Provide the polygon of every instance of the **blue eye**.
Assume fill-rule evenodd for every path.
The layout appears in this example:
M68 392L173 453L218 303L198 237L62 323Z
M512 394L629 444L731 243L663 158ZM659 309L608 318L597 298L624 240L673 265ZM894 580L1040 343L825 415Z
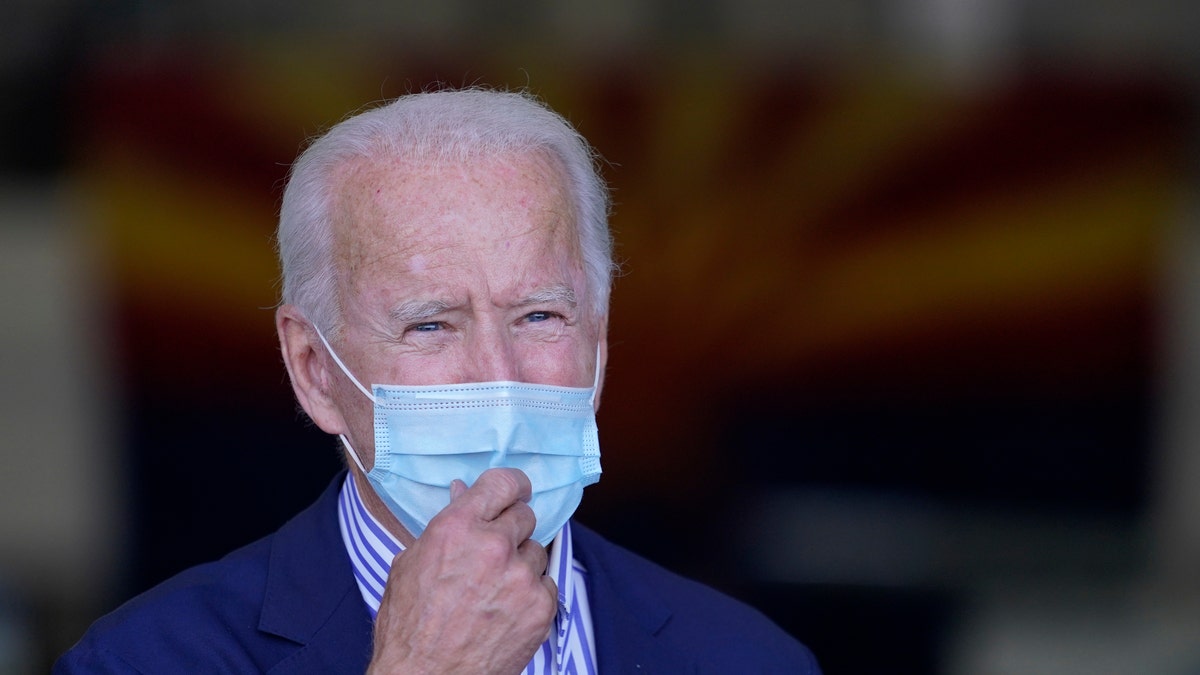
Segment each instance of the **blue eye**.
M540 322L548 320L553 316L551 312L540 311L538 312L532 312L525 317L528 322Z
M409 329L418 332L433 332L441 329L441 322L428 322L426 323L416 324Z

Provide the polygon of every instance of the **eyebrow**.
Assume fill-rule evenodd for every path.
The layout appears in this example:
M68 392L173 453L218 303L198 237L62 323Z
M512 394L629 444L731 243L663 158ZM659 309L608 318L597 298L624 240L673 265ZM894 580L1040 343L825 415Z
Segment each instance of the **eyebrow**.
M448 310L451 306L443 301L434 300L428 301L412 300L401 303L389 312L389 317L392 321L402 323L412 323L426 320Z
M560 284L547 288L538 290L518 302L516 307L523 307L536 304L560 302L567 304L572 308L577 307L577 298L574 289L568 285L564 284Z
M409 300L399 304L389 312L389 318L392 322L401 323L416 323L428 320L452 308L450 303L439 300ZM560 284L536 291L517 302L515 306L519 308L539 304L562 302L574 309L577 305L577 297L573 288L565 284Z

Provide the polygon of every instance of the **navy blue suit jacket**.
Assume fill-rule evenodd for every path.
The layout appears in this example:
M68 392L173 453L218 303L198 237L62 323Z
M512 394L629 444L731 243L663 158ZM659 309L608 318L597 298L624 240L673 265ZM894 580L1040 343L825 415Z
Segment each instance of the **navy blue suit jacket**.
M214 562L192 568L139 596L96 622L76 645L58 660L53 673L364 673L371 651L372 622L353 576L338 527L336 500L344 472L331 484L318 501L269 536ZM575 554L588 571L588 594L593 620L598 665L601 673L819 673L810 651L758 612L708 588L671 573L607 541L581 525L572 524Z

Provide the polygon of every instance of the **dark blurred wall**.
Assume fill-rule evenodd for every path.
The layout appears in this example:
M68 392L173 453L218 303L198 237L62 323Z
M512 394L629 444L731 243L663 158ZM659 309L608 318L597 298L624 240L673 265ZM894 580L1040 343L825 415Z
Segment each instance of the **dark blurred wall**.
M889 57L896 44L818 59L776 41L759 49L708 50L699 38L721 24L715 5L681 28L657 28L671 39L627 39L615 50L566 49L561 41L514 40L521 28L504 20L493 36L477 23L463 34L492 37L433 48L429 42L305 40L301 31L246 26L225 32L209 13L130 8L143 27L118 40L120 20L102 12L111 34L89 33L70 21L44 63L9 81L3 140L6 172L62 180L80 211L102 286L120 402L116 438L127 493L122 566L103 603L110 606L170 575L268 533L311 500L340 467L336 446L298 413L278 354L271 318L278 288L271 239L286 168L306 139L366 103L442 84L528 87L573 121L603 155L615 200L613 223L623 270L613 297L608 376L600 418L605 474L585 500L580 516L616 540L661 562L753 601L815 648L829 672L948 672L946 651L972 602L973 581L1075 574L1106 581L1135 575L1147 565L1146 520L1153 505L1164 243L1188 180L1195 112L1191 83L1170 69L1134 63L1104 68L994 47L983 75L972 78ZM886 2L865 21L886 21ZM196 33L184 31L181 16L196 19ZM1107 546L1096 527L1124 542ZM144 27L161 18L162 39Z

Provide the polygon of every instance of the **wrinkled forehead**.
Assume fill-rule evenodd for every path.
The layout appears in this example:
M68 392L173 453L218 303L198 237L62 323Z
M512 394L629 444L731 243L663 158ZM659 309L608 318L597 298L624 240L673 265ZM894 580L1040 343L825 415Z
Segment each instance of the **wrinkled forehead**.
M344 163L335 173L332 206L336 264L349 267L341 271L353 273L355 267L388 256L414 254L420 251L479 245L482 238L499 236L494 221L510 223L507 236L521 236L521 227L537 228L571 258L563 262L574 267L582 264L577 222L564 167L556 156L542 150L508 153L483 153L468 158L406 157L357 158Z

